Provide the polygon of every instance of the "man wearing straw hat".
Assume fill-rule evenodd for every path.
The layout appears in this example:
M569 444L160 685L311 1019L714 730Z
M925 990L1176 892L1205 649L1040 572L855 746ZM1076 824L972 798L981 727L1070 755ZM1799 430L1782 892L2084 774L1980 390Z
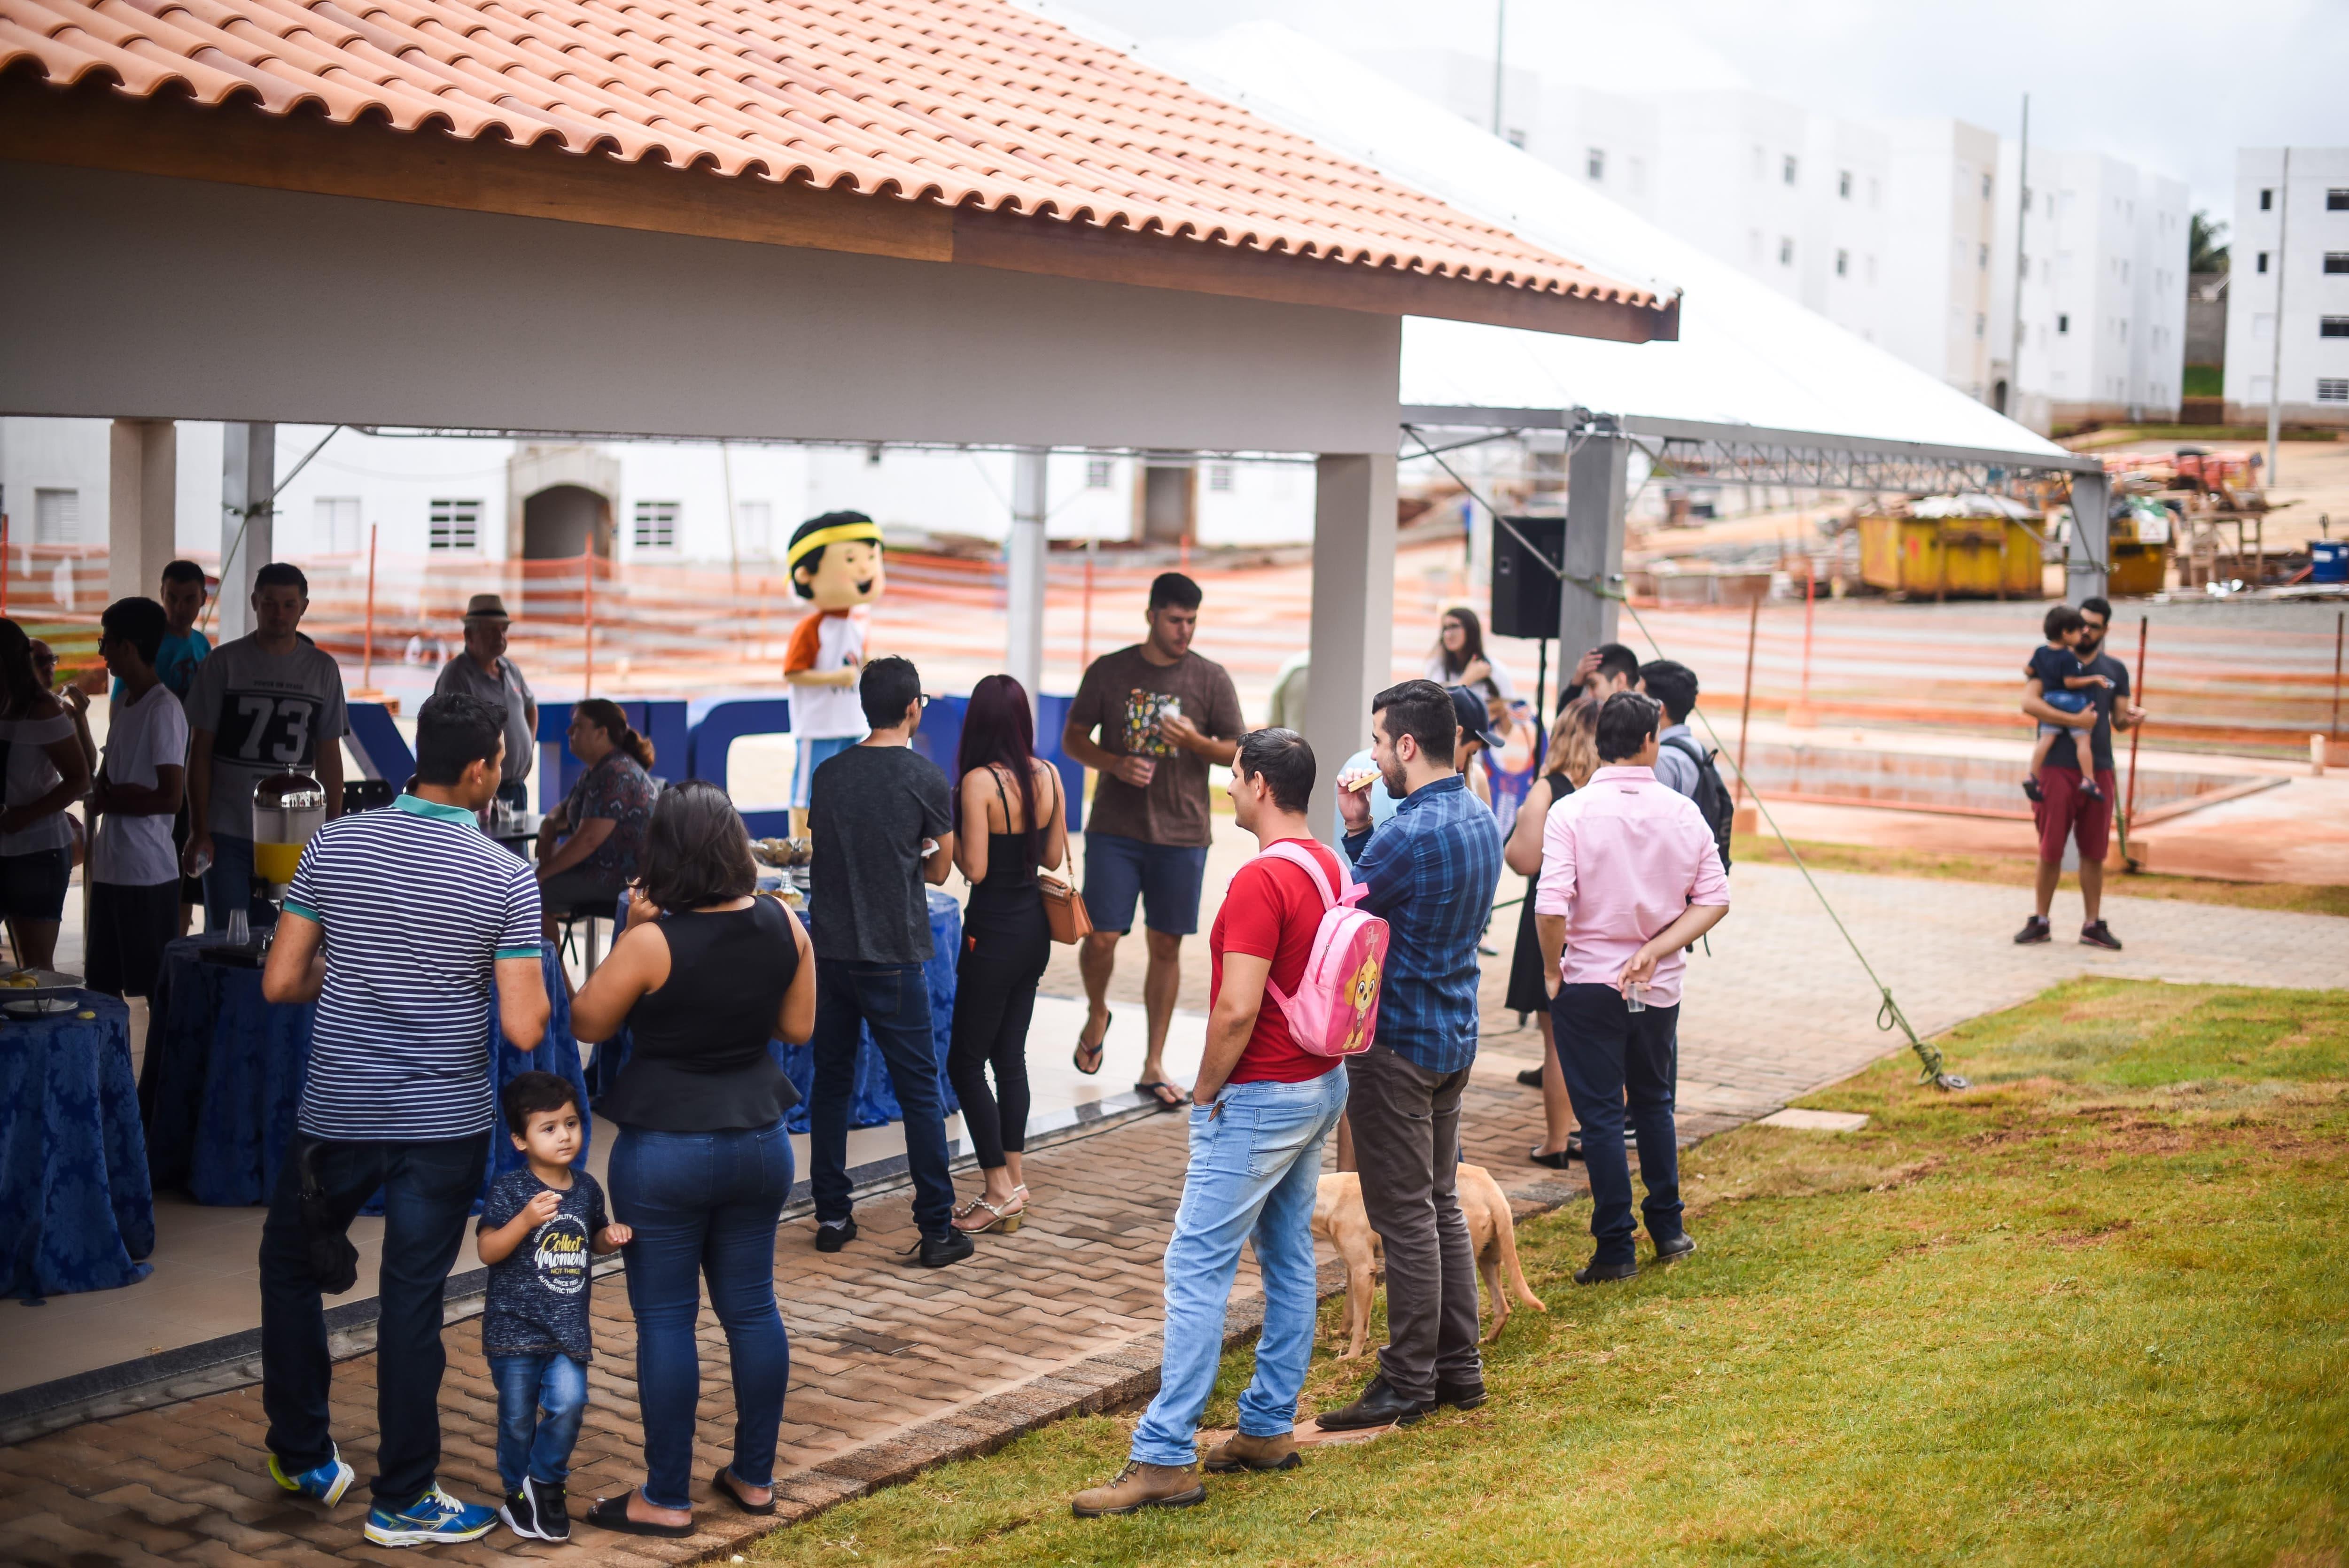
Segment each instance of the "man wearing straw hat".
M464 648L442 668L434 686L434 696L456 694L471 696L503 713L505 747L498 799L520 810L527 810L527 782L536 754L537 706L533 693L518 666L506 655L510 617L499 593L478 593L471 596L463 620Z

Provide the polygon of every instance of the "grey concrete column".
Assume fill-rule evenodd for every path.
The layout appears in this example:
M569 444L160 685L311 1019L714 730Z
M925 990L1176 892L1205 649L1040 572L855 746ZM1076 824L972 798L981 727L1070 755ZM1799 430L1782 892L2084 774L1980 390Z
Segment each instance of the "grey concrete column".
M1331 833L1335 820L1333 775L1346 758L1370 743L1370 698L1392 680L1396 525L1396 466L1392 454L1324 454L1318 458L1306 737L1314 750L1319 770L1310 819L1318 834Z
M1567 521L1564 549L1566 581L1562 583L1557 664L1562 684L1583 654L1600 644L1619 640L1619 600L1599 593L1592 584L1603 585L1609 593L1620 593L1630 441L1615 429L1612 419L1599 415L1569 458Z
M2107 593L2107 568L2109 561L2109 479L2102 472L2071 476L2072 525L2067 534L2065 557L2066 601L2075 604L2088 597Z
M1041 691L1047 552L1046 527L1049 451L1031 448L1015 452L1011 520L1008 551L1008 635L1007 669L1028 693L1032 714Z
M133 596L157 596L162 569L176 554L176 424L171 420L115 419L110 429L108 537L109 549L109 601Z
M268 422L224 423L220 582L215 614L219 642L243 635L254 628L250 603L255 571L274 558L272 500L274 490L275 425Z

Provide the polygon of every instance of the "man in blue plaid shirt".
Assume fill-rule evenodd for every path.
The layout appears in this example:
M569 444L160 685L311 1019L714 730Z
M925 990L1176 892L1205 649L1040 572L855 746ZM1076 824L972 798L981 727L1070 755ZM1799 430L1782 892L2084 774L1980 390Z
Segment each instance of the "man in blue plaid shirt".
M1383 1240L1391 1340L1380 1352L1380 1367L1358 1400L1319 1417L1323 1429L1357 1429L1414 1421L1444 1403L1472 1409L1485 1398L1478 1346L1477 1279L1469 1234L1455 1195L1460 1108L1478 1037L1478 939L1489 918L1502 864L1501 837L1493 812L1472 793L1453 764L1458 732L1452 696L1433 681L1412 680L1389 688L1372 699L1373 759L1389 792L1401 801L1391 820L1373 831L1366 789L1340 788L1345 850L1367 892L1360 906L1389 922L1390 940L1374 1046L1349 1062L1349 1120L1367 1217Z

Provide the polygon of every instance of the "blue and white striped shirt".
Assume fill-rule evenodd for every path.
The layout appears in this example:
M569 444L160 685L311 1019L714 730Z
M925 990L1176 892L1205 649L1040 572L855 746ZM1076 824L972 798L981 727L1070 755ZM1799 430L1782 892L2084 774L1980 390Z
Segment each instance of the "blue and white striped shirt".
M489 1069L489 1001L494 960L541 954L541 900L529 865L481 833L471 812L402 794L392 808L344 816L319 828L305 849L284 908L323 926L326 971L297 1125L306 1136L340 1140L427 1141L480 1134L494 1125Z

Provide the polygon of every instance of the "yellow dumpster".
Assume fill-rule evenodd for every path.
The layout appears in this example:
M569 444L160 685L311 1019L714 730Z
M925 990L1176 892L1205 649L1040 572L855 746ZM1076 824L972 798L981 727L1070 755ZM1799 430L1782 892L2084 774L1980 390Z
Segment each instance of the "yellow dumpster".
M2003 516L1947 516L1878 515L1859 518L1862 581L1882 591L1916 596L2037 598L2042 596L2042 546L2037 533L2021 518Z

